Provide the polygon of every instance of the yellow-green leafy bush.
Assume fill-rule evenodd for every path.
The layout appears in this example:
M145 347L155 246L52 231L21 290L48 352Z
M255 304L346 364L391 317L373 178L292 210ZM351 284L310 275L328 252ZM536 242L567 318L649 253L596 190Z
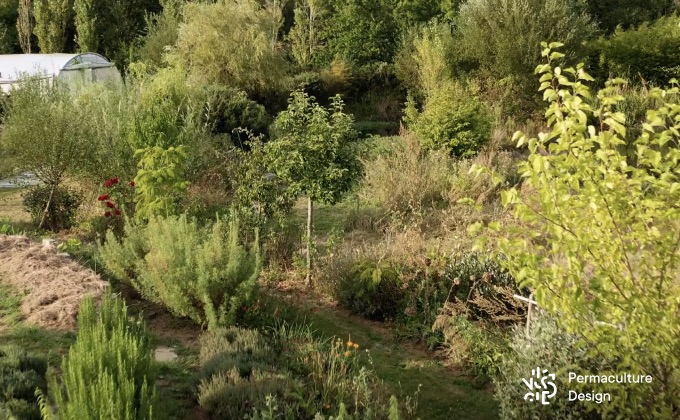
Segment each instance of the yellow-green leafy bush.
M563 55L551 49L562 44L543 45L548 63L538 67L545 99L550 103L546 115L551 131L530 139L518 134L519 145L527 144L531 156L519 167L525 184L534 194L522 194L515 188L502 194L503 202L513 213L515 221L502 227L497 222L488 226L502 236L494 249L508 257L504 264L522 287L532 288L539 305L558 317L559 324L569 333L579 333L583 343L606 357L610 367L596 373L603 375L623 372L653 376L653 382L647 386L618 388L612 402L595 407L604 416L616 414L626 418L676 418L680 413L680 274L680 147L680 107L677 84L670 90L650 89L649 95L661 100L661 105L648 110L641 135L633 141L636 166L631 166L619 149L627 132L627 118L618 108L623 96L617 94L615 87L625 82L617 79L608 82L606 88L598 92L599 108L593 108L584 101L592 94L584 82L592 80L581 65L574 68L560 68L553 63ZM590 117L596 120L598 126L588 125ZM483 250L491 245L482 240Z

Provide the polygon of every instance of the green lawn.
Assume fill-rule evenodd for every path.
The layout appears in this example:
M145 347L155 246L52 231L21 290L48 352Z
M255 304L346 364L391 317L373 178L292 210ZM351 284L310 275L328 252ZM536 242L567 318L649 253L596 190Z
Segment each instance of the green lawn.
M0 189L0 227L6 224L13 227L17 232L25 229L30 221L30 216L24 209L22 195L23 189L19 188L10 188L8 189Z

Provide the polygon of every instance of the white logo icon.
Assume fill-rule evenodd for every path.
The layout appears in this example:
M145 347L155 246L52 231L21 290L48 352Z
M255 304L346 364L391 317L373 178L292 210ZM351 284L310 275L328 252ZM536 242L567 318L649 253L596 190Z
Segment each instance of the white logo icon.
M538 367L532 371L532 375L528 380L523 378L522 380L529 389L531 391L524 395L524 400L536 401L540 400L543 405L549 405L548 399L553 398L556 394L557 389L554 382L555 378L555 374L549 374L547 369L542 370Z

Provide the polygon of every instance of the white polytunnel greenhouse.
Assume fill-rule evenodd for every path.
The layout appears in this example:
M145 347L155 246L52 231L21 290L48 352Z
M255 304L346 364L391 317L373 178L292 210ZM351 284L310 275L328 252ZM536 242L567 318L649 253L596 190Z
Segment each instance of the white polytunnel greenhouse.
M120 83L122 79L120 74L114 63L110 62L101 55L94 53L68 54L16 54L0 55L0 87L4 93L8 93L23 80L30 79L39 79L46 80L51 84L55 82L64 83L69 87L73 87L79 84L87 84L95 82L101 82Z

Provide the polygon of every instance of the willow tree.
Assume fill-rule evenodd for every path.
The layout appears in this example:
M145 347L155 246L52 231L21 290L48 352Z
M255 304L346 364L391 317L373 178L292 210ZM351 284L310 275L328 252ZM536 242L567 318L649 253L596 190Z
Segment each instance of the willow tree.
M330 107L326 109L317 103L314 98L299 90L291 95L288 108L277 116L272 131L273 138L265 147L269 167L277 177L288 185L288 192L293 196L306 196L308 205L307 220L307 271L306 276L307 282L311 287L312 250L314 203L319 202L331 205L337 203L350 188L363 170L353 143L357 136L353 126L353 117L343 112L344 105L339 96L333 98Z
M211 3L187 3L183 9L184 23L180 28L176 45L172 57L188 71L190 80L203 84L219 84L240 89L248 93L265 91L277 88L285 78L286 61L282 52L277 43L277 36L282 23L282 10L275 2L263 7L254 0L247 0L236 2L232 0L222 0Z
M37 0L34 5L35 26L34 31L38 39L41 53L56 53L63 52L66 39L66 29L72 13L71 1L67 0Z

